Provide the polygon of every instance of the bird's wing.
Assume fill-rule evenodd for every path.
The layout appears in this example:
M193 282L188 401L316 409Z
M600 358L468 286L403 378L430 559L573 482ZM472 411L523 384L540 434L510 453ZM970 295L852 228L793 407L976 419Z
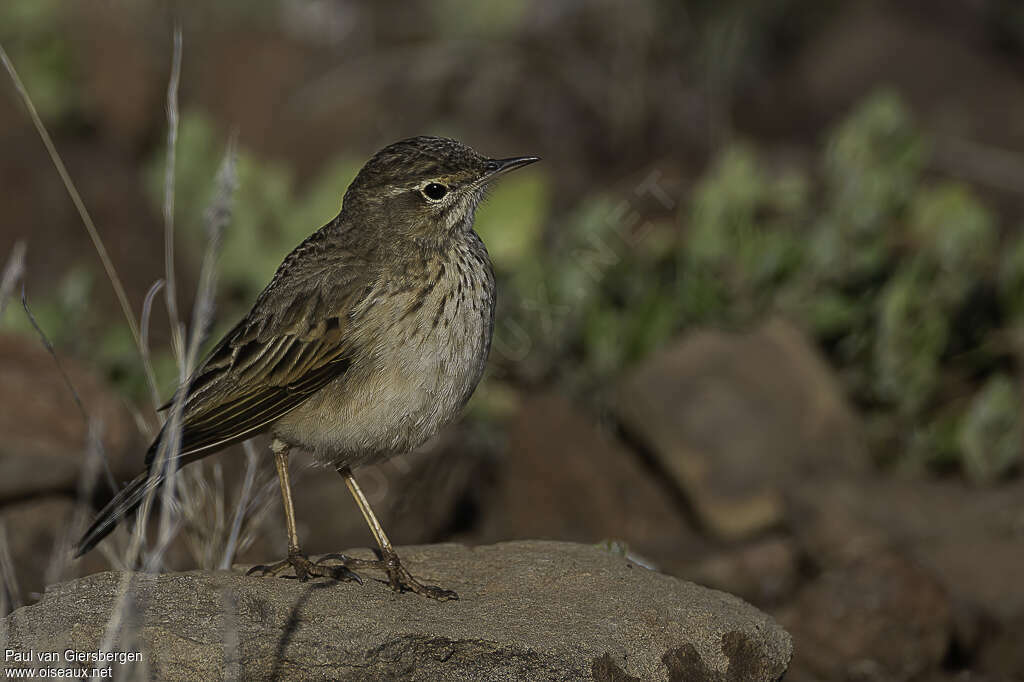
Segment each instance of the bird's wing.
M261 432L341 374L350 366L351 312L366 293L366 270L359 261L344 253L331 254L331 262L310 266L302 264L301 246L284 262L249 314L217 344L191 378L182 411L181 439L175 456L191 461ZM147 468L153 463L167 425L150 448L146 460Z

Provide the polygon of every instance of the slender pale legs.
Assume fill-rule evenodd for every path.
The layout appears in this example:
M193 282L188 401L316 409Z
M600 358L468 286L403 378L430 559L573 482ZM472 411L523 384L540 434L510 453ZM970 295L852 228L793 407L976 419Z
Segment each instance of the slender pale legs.
M289 446L276 438L271 445L281 489L288 539L288 557L274 564L254 566L248 574L277 575L291 567L297 578L304 581L315 576L362 582L350 568L375 568L383 570L387 574L389 586L396 591L410 591L438 600L458 599L458 595L453 591L421 583L412 576L402 564L393 546L360 487L348 467L341 466L336 469L344 480L372 533L379 547L380 560L357 559L340 554L327 554L315 563L307 558L301 549L297 534L288 467ZM326 561L337 562L327 565Z

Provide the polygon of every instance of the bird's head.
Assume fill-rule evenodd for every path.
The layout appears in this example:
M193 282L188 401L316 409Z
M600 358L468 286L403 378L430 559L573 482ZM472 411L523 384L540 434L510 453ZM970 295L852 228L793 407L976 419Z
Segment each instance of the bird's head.
M368 161L350 185L344 197L343 212L356 220L374 224L381 232L423 239L442 239L456 231L471 229L476 208L490 183L502 174L540 160L531 156L496 159L485 157L458 141L446 138L421 136L405 139L385 147Z

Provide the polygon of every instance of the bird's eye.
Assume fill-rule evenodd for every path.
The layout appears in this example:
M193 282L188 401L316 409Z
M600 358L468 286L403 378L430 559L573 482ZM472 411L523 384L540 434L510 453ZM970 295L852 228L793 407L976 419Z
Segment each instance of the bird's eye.
M427 184L423 189L422 192L427 199L434 201L439 201L447 194L448 188L444 185L432 182Z

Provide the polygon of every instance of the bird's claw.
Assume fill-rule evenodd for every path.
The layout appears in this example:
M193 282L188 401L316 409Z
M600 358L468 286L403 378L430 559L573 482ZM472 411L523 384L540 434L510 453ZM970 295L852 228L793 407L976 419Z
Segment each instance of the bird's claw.
M398 592L410 591L423 596L440 601L458 600L460 596L454 591L432 585L423 584L416 579L400 564L384 568L388 575L388 582L392 589Z
M412 592L438 601L459 600L458 594L454 591L431 585L424 584L419 581L402 565L399 557L393 550L389 553L384 553L379 560L370 563L384 571L387 575L389 585L395 592Z
M313 577L322 577L346 582L351 581L362 584L362 579L345 565L333 566L322 566L319 561L314 563L300 552L290 552L287 558L272 564L254 566L247 571L246 575L273 576L279 575L290 568L294 571L294 577L304 582Z
M362 580L351 568L372 568L381 570L387 574L387 583L395 592L412 592L439 601L458 600L459 596L455 591L421 583L403 566L397 554L384 555L381 559L374 560L354 558L343 554L335 553L323 555L314 562L301 553L290 553L288 558L270 565L257 565L248 570L247 575L276 576L291 568L299 580L305 581L312 577L324 577L344 581L352 581L362 584ZM325 562L339 562L336 564L329 564Z

